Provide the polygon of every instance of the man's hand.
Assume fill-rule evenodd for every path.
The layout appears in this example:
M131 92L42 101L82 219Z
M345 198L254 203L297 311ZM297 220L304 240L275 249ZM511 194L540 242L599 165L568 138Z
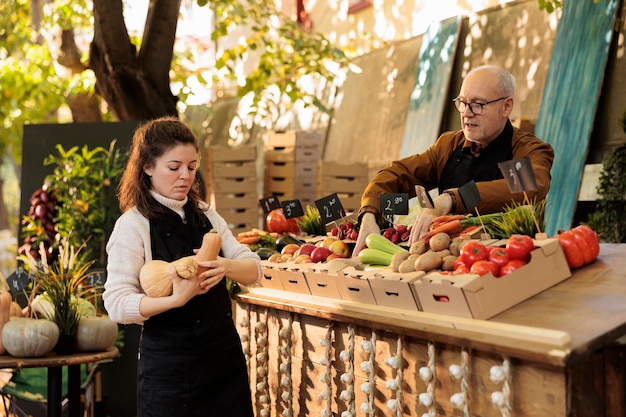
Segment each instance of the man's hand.
M450 213L453 204L451 196L447 193L442 193L433 200L434 209L424 209L419 212L412 226L409 242L409 246L419 241L423 235L425 235L429 230L430 225L433 219L436 217Z
M409 241L409 246L410 246L419 241L423 235L425 235L429 230L430 225L433 219L437 217L436 210L432 209L423 209L418 213L412 226Z
M380 229L376 221L376 216L372 213L365 213L362 217L359 226L359 231L358 236L353 252L352 256L357 257L359 252L366 247L365 241L367 236L374 233L380 234Z

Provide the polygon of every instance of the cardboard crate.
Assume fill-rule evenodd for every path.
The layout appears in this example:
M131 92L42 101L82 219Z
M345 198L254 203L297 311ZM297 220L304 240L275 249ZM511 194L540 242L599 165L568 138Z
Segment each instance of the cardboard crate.
M375 305L376 303L370 284L369 277L373 275L376 271L362 271L358 270L353 267L348 267L338 271L337 276L336 284L342 300L350 301Z
M318 166L317 161L313 162L303 162L297 163L294 161L281 162L283 161L265 161L265 177L279 177L294 178L296 179L305 177L306 178L317 178Z
M256 195L257 191L257 183L256 178L247 178L220 178L216 179L213 183L213 191L215 194L226 193L232 193L236 194L251 193Z
M292 191L288 192L266 190L267 195L273 195L281 201L288 200L293 200L298 199L302 206L303 210L305 210L307 205L314 206L314 203L317 198L317 194L314 192L306 192Z
M257 176L256 165L256 161L229 161L227 162L215 162L209 166L207 172L210 174L214 181L219 178L249 178Z
M264 191L265 195L274 195L278 197L282 200L289 199L302 199L308 196L313 196L314 199L317 195L317 185L313 178L301 178L297 181L292 178L271 177L269 178L265 178Z
M281 283L283 290L303 294L311 294L306 280L299 264L296 264L292 262L285 262L283 263L276 263L272 266L275 270L273 272L273 277L276 277Z
M310 291L312 295L336 299L342 299L337 285L338 277L338 271L347 267L347 264L337 263L326 263L302 264L304 269L303 271Z
M292 130L288 131L269 131L267 137L265 144L266 149L291 147L314 148L323 148L324 140L322 133L318 131L299 131Z
M415 296L410 284L414 283L424 277L426 273L422 271L417 271L406 274L402 274L394 272L389 269L381 269L368 277L369 283L377 305L411 310L416 311L421 311L419 301Z
M247 145L235 148L214 146L208 148L208 159L211 163L220 162L245 161L256 161L256 146L252 145Z
M369 168L367 163L352 163L348 164L329 161L323 161L320 167L320 170L325 177L346 178L360 178L367 181Z
M330 177L323 175L320 180L320 189L325 190L326 194L329 194L334 192L341 193L361 195L369 183L365 177L359 178L335 177Z
M263 274L260 284L262 287L280 290L283 290L282 281L279 280L275 273L278 269L279 264L266 261L261 261Z
M258 224L260 219L259 208L255 206L256 207L243 208L219 209L219 214L225 219L227 223L240 224Z
M243 208L246 209L258 207L259 203L256 193L214 193L213 196L212 203L218 211L225 209L239 209Z
M312 148L290 147L283 148L271 148L265 150L264 159L265 161L286 162L313 162L317 163L322 157L322 148Z
M481 276L474 274L450 275L443 275L437 272L430 273L423 278L411 284L413 290L424 312L441 314L480 319L488 319L570 277L571 273L558 239L553 238L534 241L536 248L531 253L531 259L529 263L512 273L497 279L490 274Z

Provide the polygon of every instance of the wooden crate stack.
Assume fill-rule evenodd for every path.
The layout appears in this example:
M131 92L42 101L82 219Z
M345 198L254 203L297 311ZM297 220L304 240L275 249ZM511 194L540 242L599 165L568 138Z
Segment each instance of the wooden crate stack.
M259 227L260 211L257 187L256 146L248 145L238 148L216 147L210 147L207 181L207 198L215 207L220 214L229 224L234 234Z
M343 164L338 162L324 161L320 163L319 176L319 197L323 197L336 192L346 213L355 213L359 211L361 195L368 184L368 163L358 163Z
M322 157L323 143L323 137L320 132L312 131L288 131L284 132L269 132L265 147L265 167L264 196L274 195L278 197L280 201L298 199L304 209L308 205L313 205L318 196L317 187L318 164Z

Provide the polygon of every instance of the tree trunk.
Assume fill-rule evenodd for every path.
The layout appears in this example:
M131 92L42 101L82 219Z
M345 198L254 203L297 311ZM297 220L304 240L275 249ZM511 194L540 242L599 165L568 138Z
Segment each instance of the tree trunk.
M106 101L113 112L120 121L144 120L167 115L177 115L177 98L171 93L169 73L173 54L173 48L181 0L151 0L141 47L139 54L131 42L123 18L122 0L93 0L94 22L94 37L90 49L90 66L96 74L96 90Z

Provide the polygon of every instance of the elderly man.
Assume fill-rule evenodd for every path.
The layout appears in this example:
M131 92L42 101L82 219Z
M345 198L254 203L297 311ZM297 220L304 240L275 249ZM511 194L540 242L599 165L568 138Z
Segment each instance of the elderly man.
M415 186L420 185L429 190L437 188L440 194L433 200L434 208L421 210L413 224L410 243L417 241L427 231L433 217L450 213L467 213L457 188L474 179L482 202L476 207L481 214L501 211L513 201L520 202L524 197L522 193L511 194L498 166L499 162L528 157L535 175L538 190L527 193L530 199L544 200L550 188L550 171L554 157L554 152L551 146L529 133L523 132L512 126L509 117L514 105L515 79L507 70L493 66L481 66L470 71L464 79L458 96L453 102L461 117L462 130L442 134L433 146L424 152L395 161L377 173L363 193L359 213L360 232L354 251L355 256L365 245L365 238L372 233L380 233L379 225L382 220L380 208L380 195L388 193L408 193L411 197L415 196Z

